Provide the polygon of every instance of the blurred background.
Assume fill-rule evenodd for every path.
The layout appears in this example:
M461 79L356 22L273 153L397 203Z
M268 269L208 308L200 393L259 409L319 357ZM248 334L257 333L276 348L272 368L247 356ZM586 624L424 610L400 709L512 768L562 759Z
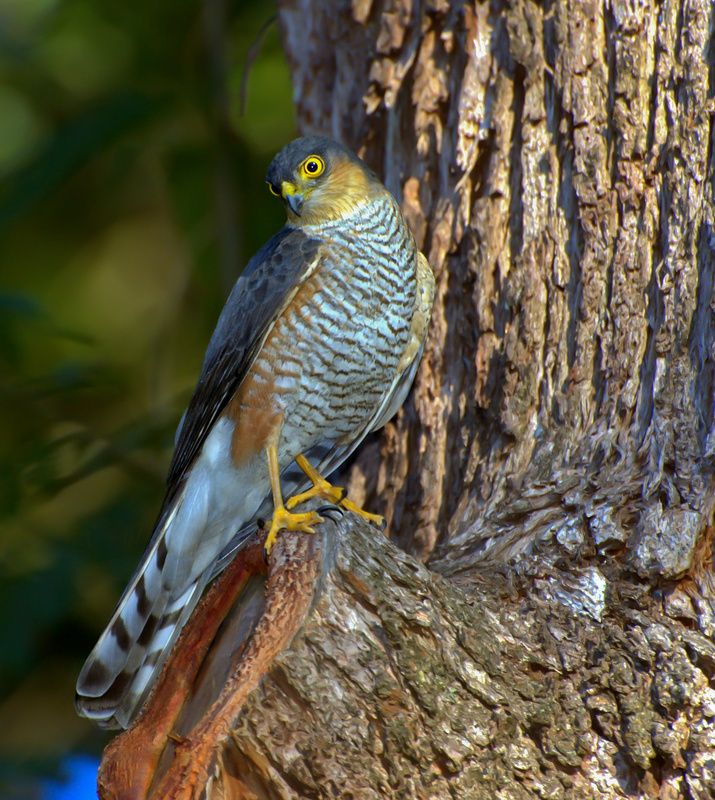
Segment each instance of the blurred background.
M0 797L46 800L92 797L97 760L109 737L74 715L73 698L77 672L107 620L148 539L161 499L176 425L196 381L203 354L224 299L247 259L284 221L283 209L264 187L265 170L276 151L296 135L288 70L281 50L272 2L257 0L0 0ZM85 790L64 780L84 780Z

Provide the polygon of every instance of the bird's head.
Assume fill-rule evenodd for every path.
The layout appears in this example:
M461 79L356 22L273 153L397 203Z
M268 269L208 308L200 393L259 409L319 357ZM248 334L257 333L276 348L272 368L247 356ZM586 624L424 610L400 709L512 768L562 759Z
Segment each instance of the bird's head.
M375 174L355 154L342 144L322 136L312 135L295 140L284 147L274 159L269 168L266 179L271 193L281 198L286 206L289 222L294 225L315 224L343 217L359 205L368 201L376 190L383 189Z

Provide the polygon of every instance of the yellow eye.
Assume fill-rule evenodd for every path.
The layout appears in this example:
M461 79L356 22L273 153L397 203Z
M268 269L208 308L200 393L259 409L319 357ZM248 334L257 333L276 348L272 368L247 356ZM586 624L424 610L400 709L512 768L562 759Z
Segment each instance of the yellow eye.
M276 190L273 185L269 182L267 182L267 184L271 193L272 194L277 197L281 197L281 192Z
M325 167L324 161L318 155L312 155L303 162L300 168L300 172L304 178L314 178L320 175L324 171Z

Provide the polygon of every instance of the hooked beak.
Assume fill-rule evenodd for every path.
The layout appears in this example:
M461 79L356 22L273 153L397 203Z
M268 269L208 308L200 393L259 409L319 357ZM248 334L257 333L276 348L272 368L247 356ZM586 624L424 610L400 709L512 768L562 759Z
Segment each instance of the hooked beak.
M296 216L300 216L303 204L304 198L303 194L298 191L296 186L288 182L283 182L281 187L283 197L291 210Z

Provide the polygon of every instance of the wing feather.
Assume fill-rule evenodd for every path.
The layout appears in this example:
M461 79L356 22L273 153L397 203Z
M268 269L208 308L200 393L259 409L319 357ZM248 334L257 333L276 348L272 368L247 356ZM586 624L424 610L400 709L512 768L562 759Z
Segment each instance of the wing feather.
M315 267L321 243L295 228L285 227L269 240L250 261L236 283L221 314L207 350L198 383L178 431L174 455L169 469L167 503L170 501L201 449L211 428L237 390L251 366L262 344L279 315L305 279Z

